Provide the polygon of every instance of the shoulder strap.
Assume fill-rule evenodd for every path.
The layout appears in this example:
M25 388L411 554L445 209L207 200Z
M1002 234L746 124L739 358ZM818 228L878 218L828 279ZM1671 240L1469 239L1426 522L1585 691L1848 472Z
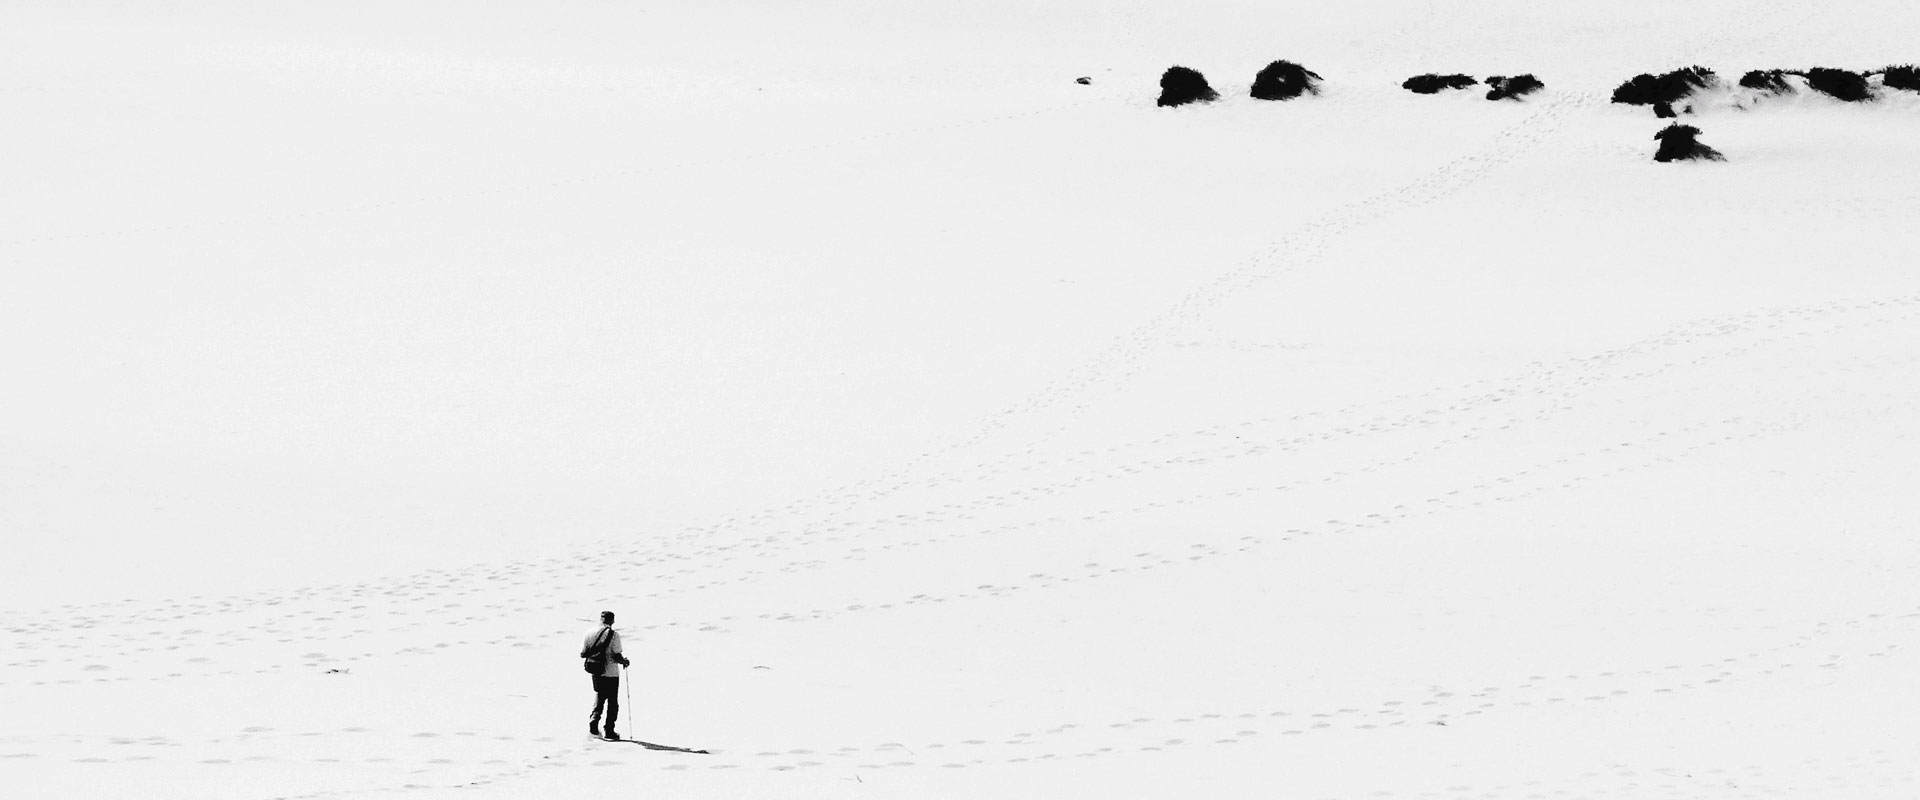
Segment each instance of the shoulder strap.
M593 647L589 649L589 658L594 658L603 657L611 635L612 631L611 627L604 628L600 636Z

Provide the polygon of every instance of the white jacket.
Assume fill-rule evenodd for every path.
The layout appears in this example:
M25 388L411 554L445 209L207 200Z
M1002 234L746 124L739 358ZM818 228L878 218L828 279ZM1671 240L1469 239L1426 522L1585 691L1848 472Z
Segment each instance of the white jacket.
M600 674L605 677L617 677L621 675L622 640L620 634L609 626L600 626L587 635L582 648L583 653L592 650L604 631L609 634L606 649L607 659L605 667Z

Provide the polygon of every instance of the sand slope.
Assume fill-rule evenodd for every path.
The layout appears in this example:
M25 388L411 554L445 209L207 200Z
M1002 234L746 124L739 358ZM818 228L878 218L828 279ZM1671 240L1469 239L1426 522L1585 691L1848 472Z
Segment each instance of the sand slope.
M878 4L844 0L802 10L714 2L687 9L524 4L483 13L424 2L306 10L209 3L167 12L22 4L0 26L0 92L16 109L7 137L8 226L0 238L0 423L0 783L7 797L550 797L639 792L678 797L1064 797L1903 798L1915 795L1920 634L1920 348L1918 95L1856 107L1805 97L1708 110L1692 121L1728 163L1653 165L1652 114L1605 103L1619 79L1698 61L1720 69L1910 61L1915 32L1892 2L1566 5L1372 2L1289 15L1260 4ZM618 610L634 663L624 745L587 740L578 643L601 608ZM1548 89L1517 104L1399 91L1408 74L1536 72ZM1287 105L1246 100L1242 83L1272 58L1295 59L1327 77L1323 96ZM1154 109L1153 79L1175 61L1204 70L1227 99L1206 109Z

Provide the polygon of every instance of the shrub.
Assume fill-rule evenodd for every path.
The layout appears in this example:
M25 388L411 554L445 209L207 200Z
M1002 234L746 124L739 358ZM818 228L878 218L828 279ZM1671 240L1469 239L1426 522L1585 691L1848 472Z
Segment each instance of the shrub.
M1804 74L1811 88L1817 91L1847 102L1860 102L1872 99L1872 92L1864 74L1845 70L1819 67L1807 70Z
M1489 100L1517 99L1544 88L1544 84L1530 73L1514 76L1491 76L1484 81L1491 87L1485 97Z
M1477 84L1478 80L1468 75L1460 74L1438 75L1429 73L1409 78L1402 83L1402 88L1421 94L1435 94L1443 90L1454 90L1463 89Z
M1160 80L1161 93L1156 104L1163 107L1177 106L1198 102L1211 102L1218 99L1218 93L1212 89L1202 74L1195 70L1177 65L1171 67L1164 72Z
M1724 156L1712 148L1696 140L1701 131L1693 126L1674 123L1656 133L1653 138L1660 143L1654 156L1654 161L1664 163L1679 160L1724 160Z
M1611 99L1612 103L1643 105L1668 101L1661 98L1663 88L1660 84L1660 78L1654 75L1642 73L1615 88Z
M1318 74L1290 61L1276 60L1258 72L1250 90L1250 95L1256 99L1281 101L1293 99L1308 93L1318 94L1317 84L1322 79Z
M1659 75L1641 74L1620 85L1614 90L1611 102L1634 105L1672 104L1716 82L1717 77L1711 69L1699 66L1690 66Z
M1759 90L1775 94L1783 94L1791 91L1790 85L1785 82L1784 75L1792 74L1785 70L1773 69L1771 70L1753 70L1745 73L1739 81L1739 85L1744 88Z
M1883 85L1889 88L1920 92L1920 69L1912 65L1902 65L1888 66L1881 71L1883 78Z
M1656 118L1677 118L1678 115L1670 102L1662 101L1654 104L1653 108Z

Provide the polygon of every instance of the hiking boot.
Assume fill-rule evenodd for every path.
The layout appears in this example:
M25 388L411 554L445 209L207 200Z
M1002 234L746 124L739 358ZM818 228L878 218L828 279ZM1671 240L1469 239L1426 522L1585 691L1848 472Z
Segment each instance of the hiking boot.
M608 741L622 741L621 736L610 727L605 732L604 739Z
M602 736L597 719L589 722L589 728L588 728L590 735L597 737Z

